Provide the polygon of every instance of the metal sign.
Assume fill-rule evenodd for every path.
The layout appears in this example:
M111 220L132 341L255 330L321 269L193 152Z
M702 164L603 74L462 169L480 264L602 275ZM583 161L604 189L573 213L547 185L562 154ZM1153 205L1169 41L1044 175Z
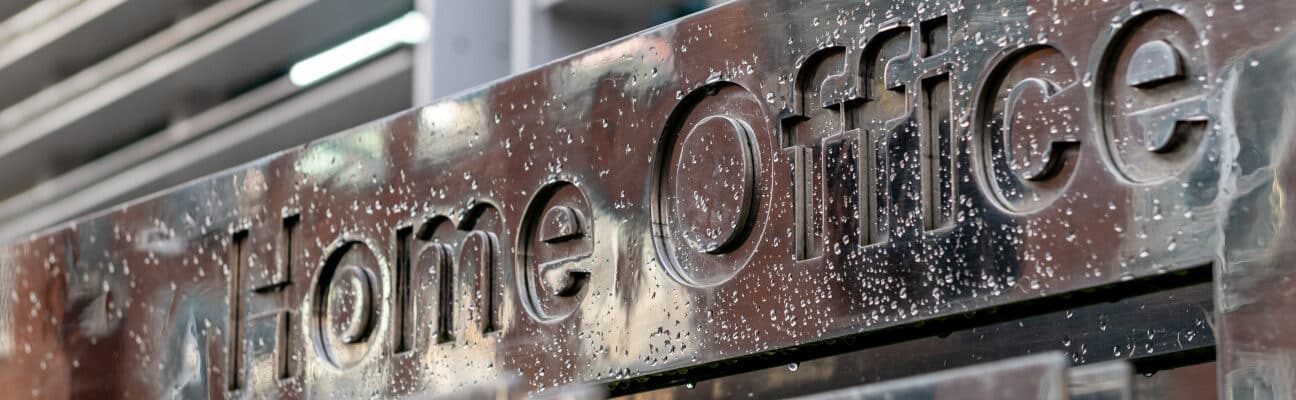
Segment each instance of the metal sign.
M575 384L670 383L687 368L850 337L856 347L880 346L866 336L1016 304L1041 304L1094 289L1141 294L1162 280L1213 281L1214 306L1199 334L1215 338L1223 392L1293 393L1293 342L1277 336L1293 328L1289 282L1288 172L1296 7L1278 1L830 1L806 3L769 0L726 4L443 101L375 122L12 244L0 252L0 378L39 398L105 394L132 397L357 397L448 394L511 378L529 394ZM1011 342L986 339L987 346L1012 347ZM1081 351L1060 346L1078 363Z

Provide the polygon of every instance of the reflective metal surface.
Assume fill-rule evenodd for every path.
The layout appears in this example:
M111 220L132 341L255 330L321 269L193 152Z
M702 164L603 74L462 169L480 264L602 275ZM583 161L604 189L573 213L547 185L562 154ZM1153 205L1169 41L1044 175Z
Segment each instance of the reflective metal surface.
M797 399L924 400L973 398L1010 400L1020 399L1059 400L1063 399L1110 400L1129 399L1132 393L1130 367L1122 362L1099 364L1067 371L1068 361L1059 352L1011 359L876 384L833 391L795 398Z
M980 366L963 368L889 382L795 398L799 400L886 400L959 399L972 398L1014 400L1060 400L1069 399L1066 375L1067 360L1058 353L995 362Z
M1209 284L1196 284L1116 301L1050 311L1023 317L1009 309L979 319L996 319L1002 322L949 332L946 327L912 328L891 333L876 333L853 339L839 339L833 348L867 348L824 357L824 349L807 346L742 362L750 366L775 364L766 368L711 379L697 370L679 377L693 379L673 386L624 396L628 399L645 400L712 398L778 399L905 378L921 371L939 371L955 368L977 368L991 366L994 360L1021 355L1061 352L1077 367L1071 375L1073 397L1079 393L1108 394L1113 385L1127 389L1133 383L1150 389L1139 391L1137 399L1215 399L1214 378L1208 375L1199 385L1210 384L1203 389L1178 382L1163 384L1166 366L1201 362L1214 352L1215 340L1211 326L1212 290ZM1156 396L1148 390L1177 390L1195 388L1172 396ZM1132 377L1127 360L1140 375ZM1031 307L1031 311L1040 312L1044 307ZM1110 365L1124 365L1115 372ZM935 331L941 335L924 334Z
M448 395L509 381L518 393L544 394L572 384L606 386L616 395L765 367L760 357L817 357L898 343L869 337L883 332L935 336L1070 308L1210 284L1212 312L1161 319L1136 307L1109 312L1164 323L1142 334L1211 337L1221 398L1292 398L1296 378L1290 269L1293 249L1286 184L1291 182L1296 3L1276 1L986 1L804 2L768 0L727 4L445 100L339 134L10 245L0 253L0 379L20 397L382 397ZM930 364L892 372L898 377L1027 354L1012 336L985 335L965 345L991 349L983 360L952 351ZM1075 364L1098 352L1163 352L1170 361L1147 372L1212 360L1177 356L1197 345L1150 346L1137 342L1069 354Z

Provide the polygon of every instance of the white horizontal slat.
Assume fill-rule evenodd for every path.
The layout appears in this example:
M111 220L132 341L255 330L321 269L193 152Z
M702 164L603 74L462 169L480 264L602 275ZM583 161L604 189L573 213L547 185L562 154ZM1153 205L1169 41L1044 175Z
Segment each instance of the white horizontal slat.
M170 25L174 18L185 13L192 7L200 7L213 0L193 1L151 0L93 0L87 1L47 0L36 4L0 24L0 88L0 108L13 104L70 74L74 73L128 46L142 37Z
M400 49L315 86L302 89L281 78L175 125L171 128L0 202L0 240L8 240L130 199L148 194L270 154L410 107L412 95L412 58L408 49Z
M33 112L30 117L14 117L19 123L13 128L0 128L0 170L59 171L57 166L87 159L132 141L140 135L163 126L193 98L222 98L267 76L283 71L293 62L408 10L411 5L407 0L376 0L361 2L346 0L279 0L270 2L242 14L237 18L106 81L47 110ZM41 179L35 175L1 174L0 179L0 197L33 185Z

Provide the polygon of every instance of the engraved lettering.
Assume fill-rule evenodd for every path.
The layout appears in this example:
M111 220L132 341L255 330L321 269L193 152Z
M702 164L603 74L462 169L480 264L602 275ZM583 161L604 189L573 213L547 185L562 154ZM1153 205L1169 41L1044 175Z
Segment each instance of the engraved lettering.
M829 217L825 197L830 194L857 193L853 188L835 188L830 192L826 186L825 177L844 172L855 172L855 165L829 164L834 161L854 161L850 136L844 133L845 122L841 110L845 94L846 49L842 47L829 47L815 52L803 63L796 77L791 113L782 118L783 129L781 145L791 167L791 180L793 193L794 233L793 243L797 260L816 260L823 255L825 241L834 236L823 233L829 223L824 220ZM833 208L850 209L850 204L841 203ZM834 156L825 156L825 148L831 148Z
M238 390L241 385L241 374L242 340L243 336L242 327L244 297L243 292L243 277L247 256L247 239L250 233L245 228L233 233L229 240L229 252L227 257L228 275L228 283L227 298L229 303L226 330L226 361L225 366L226 388L231 391Z
M925 231L951 227L953 220L955 193L954 171L955 155L951 111L953 107L951 93L949 71L944 64L948 61L949 35L948 17L942 16L921 23L923 47L922 52L925 58L939 57L936 67L922 79L922 93L919 110L922 161L922 187L923 223Z
M522 250L520 266L523 279L520 296L532 316L540 320L553 320L569 315L577 310L591 276L598 266L591 259L594 249L594 229L592 221L592 210L583 192L574 184L564 181L554 181L542 187L528 205L520 246Z
M1067 58L1053 46L1033 45L1010 53L998 61L988 75L978 100L979 126L981 133L977 135L980 149L977 153L995 197L1004 207L1017 212L1028 212L1042 208L1062 194L1076 166L1072 160L1077 156L1080 134L1088 129L1080 113L1086 103L1076 75Z
M478 334L495 334L504 329L505 316L509 312L505 287L510 275L498 232L502 231L504 224L498 210L490 204L480 203L470 208L456 225L443 215L432 218L419 231L420 240L430 242L422 247L418 256L420 268L431 274L436 292L431 298L436 300L436 318L435 339L437 343L447 343L459 337L455 328L462 322L457 321L455 309L461 308L467 312L461 316L467 320L461 323L476 325Z
M454 280L455 272L452 260L453 256L452 250L447 245L440 243L433 243L426 248L424 252L430 271L435 271L437 286L435 299L436 303L436 343L444 343L453 341L454 337L453 333L454 297L455 289Z
M887 221L875 230L881 238L896 235L914 236L923 231L947 227L953 212L953 185L952 138L949 126L949 83L948 18L943 16L917 23L917 29L897 26L875 54L867 51L869 65L885 65L881 76L865 76L872 83L868 94L891 92L895 95L873 97L864 105L866 130L882 136L885 150L879 170L885 171L882 188L886 207L881 213ZM875 113L866 112L871 108L880 108L883 112ZM870 75L878 71L874 68L867 71Z
M1206 98L1207 66L1197 61L1203 59L1204 46L1199 45L1197 30L1188 19L1168 9L1153 9L1132 18L1120 26L1099 65L1099 87L1100 110L1107 150L1118 170L1127 179L1141 183L1155 182L1183 172L1195 158L1194 154L1209 119Z
M387 316L378 303L381 278L385 276L383 260L365 242L357 240L344 240L333 246L317 276L312 293L312 332L321 356L338 368L350 368L364 361L373 346L371 337L377 323Z
M682 99L669 116L654 159L651 213L654 246L662 263L675 280L690 286L710 286L724 282L736 274L754 254L763 230L752 228L768 217L767 202L761 202L761 189L771 186L769 174L760 174L761 166L773 163L769 157L778 139L771 131L760 102L751 92L731 82L719 81L694 89Z
M414 236L413 227L407 226L396 229L395 238L395 299L395 310L393 314L393 323L395 335L394 352L399 353L413 351L416 331L415 326L415 307L414 302L411 258Z

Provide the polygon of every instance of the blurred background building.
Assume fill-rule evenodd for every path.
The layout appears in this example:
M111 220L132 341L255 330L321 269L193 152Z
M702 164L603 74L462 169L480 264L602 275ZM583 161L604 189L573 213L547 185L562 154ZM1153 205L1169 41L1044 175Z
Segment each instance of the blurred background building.
M713 0L0 0L0 240L8 240L139 197L515 73L719 3Z

